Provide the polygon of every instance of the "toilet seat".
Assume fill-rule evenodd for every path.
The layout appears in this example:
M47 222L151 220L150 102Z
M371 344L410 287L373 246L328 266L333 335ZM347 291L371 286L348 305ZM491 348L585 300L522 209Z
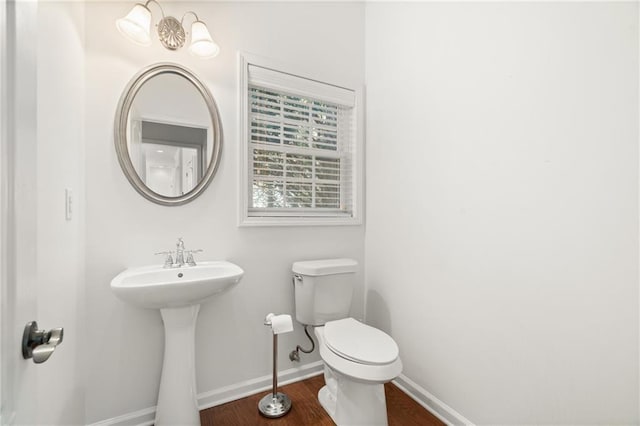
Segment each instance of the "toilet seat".
M360 322L352 318L346 318L341 320L331 321L326 323L324 329L325 342L328 348L338 355L351 361L362 364L371 365L384 365L392 363L398 357L399 351L397 344L390 336L380 330Z
M394 379L402 372L402 363L399 355L391 362L387 364L366 364L354 361L342 356L327 346L325 335L325 326L314 327L314 333L318 340L320 355L326 366L339 373L359 382L372 384L379 383L385 383Z

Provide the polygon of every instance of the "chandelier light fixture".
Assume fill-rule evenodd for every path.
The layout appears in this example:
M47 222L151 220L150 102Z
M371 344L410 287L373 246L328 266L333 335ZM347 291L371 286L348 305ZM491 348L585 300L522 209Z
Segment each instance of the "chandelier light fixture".
M215 57L219 52L219 47L213 40L204 22L200 21L196 13L189 11L185 12L180 20L170 16L166 16L160 4L155 0L147 0L145 4L137 3L126 16L117 20L116 25L121 34L133 42L148 47L151 43L150 31L152 16L148 4L155 3L159 8L163 17L157 24L158 37L163 46L168 49L174 51L183 47L186 41L187 35L183 25L185 17L190 14L194 16L195 20L191 27L191 42L188 49L194 55L203 59Z

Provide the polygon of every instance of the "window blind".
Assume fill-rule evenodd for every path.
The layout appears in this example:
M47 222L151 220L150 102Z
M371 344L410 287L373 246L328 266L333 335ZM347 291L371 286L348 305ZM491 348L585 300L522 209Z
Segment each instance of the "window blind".
M250 177L249 216L350 216L353 212L353 184L354 132L353 91L258 67L249 66L248 100L249 168Z

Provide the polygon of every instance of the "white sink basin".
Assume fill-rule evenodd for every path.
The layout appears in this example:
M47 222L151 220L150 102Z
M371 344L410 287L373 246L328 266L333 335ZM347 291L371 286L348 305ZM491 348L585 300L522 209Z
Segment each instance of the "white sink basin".
M117 275L111 282L111 288L117 297L124 301L140 307L160 309L181 307L199 304L211 297L238 283L244 272L238 265L225 261L211 261L207 262L199 262L197 266L176 268L164 268L160 266L147 266L130 268Z

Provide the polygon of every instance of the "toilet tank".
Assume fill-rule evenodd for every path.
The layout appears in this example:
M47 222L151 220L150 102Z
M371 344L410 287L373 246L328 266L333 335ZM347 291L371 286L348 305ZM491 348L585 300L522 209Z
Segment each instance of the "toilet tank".
M354 285L354 275L357 269L358 263L352 259L341 258L339 259L331 259L295 262L292 267L294 282L296 317L297 321L306 325L323 325L327 322L348 317L351 303Z

